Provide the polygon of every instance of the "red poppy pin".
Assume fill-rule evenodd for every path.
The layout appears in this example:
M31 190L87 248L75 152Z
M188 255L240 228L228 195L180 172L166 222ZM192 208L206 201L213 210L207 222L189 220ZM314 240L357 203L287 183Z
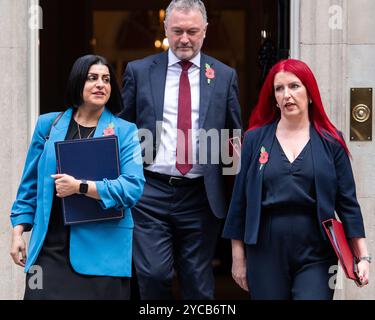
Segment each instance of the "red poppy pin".
M205 66L206 72L205 74L207 79L207 83L210 84L211 82L215 77L215 71L210 65L206 63Z
M111 122L105 130L104 128L103 134L104 136L108 136L113 135L115 134L114 130L114 126L115 127L113 122Z
M269 155L265 148L265 147L262 146L260 153L259 163L261 164L259 170L262 170L263 166L267 163L269 159Z

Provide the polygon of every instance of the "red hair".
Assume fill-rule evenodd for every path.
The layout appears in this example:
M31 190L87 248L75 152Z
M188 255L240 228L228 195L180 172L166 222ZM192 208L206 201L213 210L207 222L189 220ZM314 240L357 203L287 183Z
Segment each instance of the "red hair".
M342 137L338 133L338 131L329 119L324 109L317 82L310 68L303 61L292 59L286 59L288 60L283 60L274 65L267 76L260 93L258 101L250 117L249 124L249 130L257 128L273 122L280 117L280 110L276 106L277 103L275 98L274 89L274 79L276 74L280 72L289 72L298 77L306 88L308 95L313 102L309 105L309 114L310 120L316 130L324 139L329 140L327 134L332 137L340 143L349 156L350 153L346 144Z

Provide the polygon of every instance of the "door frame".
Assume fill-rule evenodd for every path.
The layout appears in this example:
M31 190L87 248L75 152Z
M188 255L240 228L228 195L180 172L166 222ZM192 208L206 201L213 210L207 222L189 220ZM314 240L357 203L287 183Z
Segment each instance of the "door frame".
M290 0L290 57L294 59L300 59L300 3L301 5L300 0Z
M40 67L39 36L39 29L43 27L43 13L41 8L39 5L39 0L28 0L28 19L27 23L28 31L28 51L29 55L28 64L28 77L27 81L28 85L27 92L28 110L27 114L28 120L28 141L30 141L40 112Z

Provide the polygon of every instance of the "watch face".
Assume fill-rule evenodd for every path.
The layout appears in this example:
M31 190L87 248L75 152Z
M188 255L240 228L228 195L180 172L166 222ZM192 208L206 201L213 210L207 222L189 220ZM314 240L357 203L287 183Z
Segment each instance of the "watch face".
M82 194L83 194L87 193L88 189L88 184L83 182L80 184L79 192Z

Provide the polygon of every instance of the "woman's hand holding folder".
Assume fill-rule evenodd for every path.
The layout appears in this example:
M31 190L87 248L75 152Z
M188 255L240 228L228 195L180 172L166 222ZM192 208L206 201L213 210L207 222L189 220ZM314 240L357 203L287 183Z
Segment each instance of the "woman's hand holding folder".
M350 244L354 254L358 259L357 268L357 274L362 286L367 285L369 282L370 269L370 265L369 261L365 259L361 259L361 257L367 257L369 256L366 244L364 240L364 238L353 238L351 239L350 240Z
M76 179L70 175L64 174L56 174L51 177L55 179L56 190L57 192L56 196L62 198L70 196L74 194L80 194L79 190L81 181ZM101 199L97 191L96 185L94 181L87 181L88 189L85 195L91 198L99 200Z
M342 223L334 219L330 219L323 222L323 225L334 250L342 266L345 273L348 278L354 280L357 286L360 287L367 285L369 282L369 265L371 258L369 257L367 247L364 238L351 238L348 242Z
M79 193L79 189L80 181L69 175L65 174L57 174L50 176L55 179L56 195L57 197L62 198L78 193Z

